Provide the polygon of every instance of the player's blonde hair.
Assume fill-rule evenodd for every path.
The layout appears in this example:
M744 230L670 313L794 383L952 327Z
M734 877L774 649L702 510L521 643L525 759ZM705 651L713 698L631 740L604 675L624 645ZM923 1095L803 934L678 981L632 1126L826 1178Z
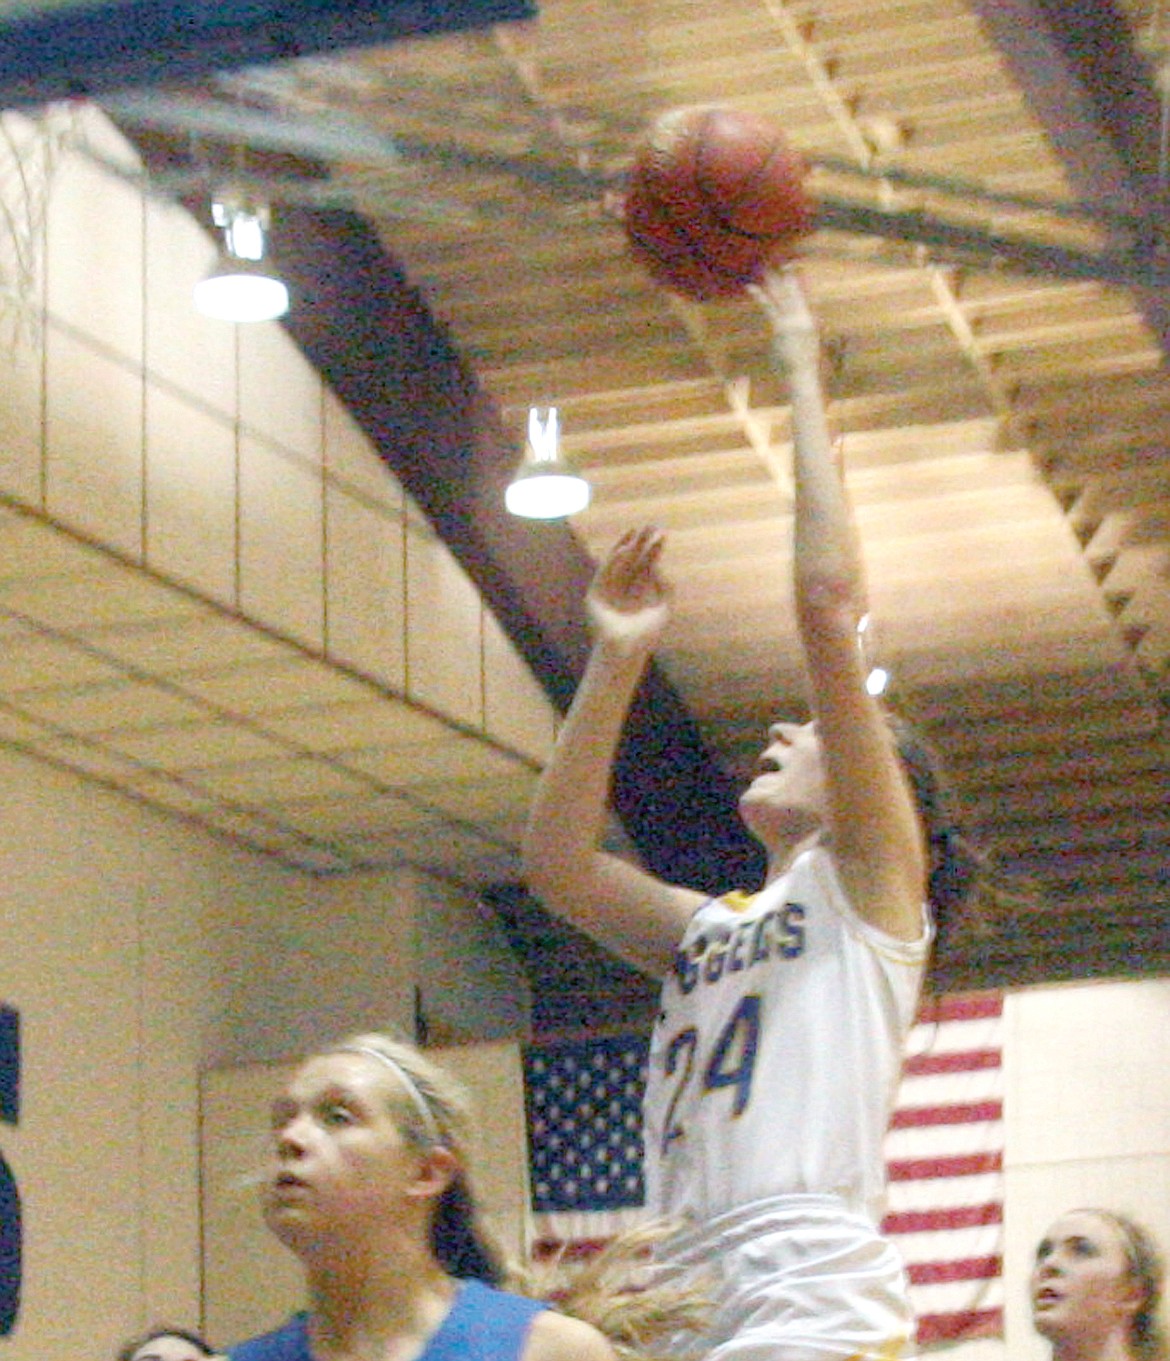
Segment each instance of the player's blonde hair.
M669 1361L678 1335L701 1331L709 1318L710 1301L700 1285L657 1281L653 1258L654 1247L671 1232L669 1224L649 1224L622 1232L584 1264L571 1264L556 1256L523 1274L515 1284L524 1293L548 1300L561 1312L591 1324L607 1338L623 1361Z

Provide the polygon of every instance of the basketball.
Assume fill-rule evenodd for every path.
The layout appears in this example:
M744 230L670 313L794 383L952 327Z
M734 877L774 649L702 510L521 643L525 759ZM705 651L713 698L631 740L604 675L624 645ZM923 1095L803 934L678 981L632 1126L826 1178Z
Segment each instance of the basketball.
M738 294L768 267L792 258L813 225L814 207L804 188L806 165L773 120L722 106L689 106L664 112L652 124L636 150L625 199L624 226L633 255L657 282L699 302Z

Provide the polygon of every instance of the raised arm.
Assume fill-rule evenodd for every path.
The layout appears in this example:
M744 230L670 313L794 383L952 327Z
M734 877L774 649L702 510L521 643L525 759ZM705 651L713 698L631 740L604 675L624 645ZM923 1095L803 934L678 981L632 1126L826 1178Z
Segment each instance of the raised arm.
M794 558L796 610L811 690L811 703L825 762L829 831L842 882L856 910L865 920L907 941L921 936L926 882L925 846L912 796L882 706L865 690L866 670L857 630L865 605L864 570L855 522L828 430L820 381L818 332L794 270L769 273L755 293L774 327L774 357L787 382L792 407L795 511Z
M561 915L635 965L661 977L669 969L674 948L692 911L705 899L699 893L667 883L601 848L607 821L612 768L626 715L639 680L668 617L668 593L657 569L664 539L658 530L645 528L624 534L600 566L586 599L595 645L533 802L524 839L524 860L528 885L549 910Z

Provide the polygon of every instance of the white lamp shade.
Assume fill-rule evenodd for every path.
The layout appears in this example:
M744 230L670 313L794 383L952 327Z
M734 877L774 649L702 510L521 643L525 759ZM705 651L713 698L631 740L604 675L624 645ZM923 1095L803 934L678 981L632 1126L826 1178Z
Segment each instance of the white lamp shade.
M547 519L565 518L585 509L590 500L590 487L586 480L574 472L558 451L558 424L556 408L541 409L534 407L529 410L528 439L520 465L505 493L505 506L510 513L524 518Z
M289 291L282 281L260 269L250 268L235 261L225 260L211 273L194 286L194 304L202 314L216 319L237 322L271 321L285 314L289 307Z
M583 510L589 505L590 487L585 479L570 472L554 469L535 471L517 476L509 485L505 494L505 505L509 512L520 517L536 519L552 519L568 517Z

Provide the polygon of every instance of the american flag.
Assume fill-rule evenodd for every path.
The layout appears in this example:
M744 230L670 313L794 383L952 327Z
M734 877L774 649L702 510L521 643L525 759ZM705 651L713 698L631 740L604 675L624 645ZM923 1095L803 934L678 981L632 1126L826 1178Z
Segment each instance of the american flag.
M943 996L924 1004L909 1037L897 1103L885 1147L889 1184L888 1211L882 1227L899 1246L907 1263L920 1347L1003 1334L1002 1240L1003 1228L1003 1080L1002 993Z
M921 1347L1002 1333L1002 996L988 993L942 998L926 1004L909 1036L904 1074L886 1147L890 1181L889 1213L883 1225L906 1257ZM640 1109L649 1039L642 1034L528 1045L523 1052L530 1174L532 1257L539 1262L555 1256L568 1263L592 1256L615 1234L644 1220Z
M527 1046L523 1054L532 1218L532 1254L536 1261L559 1255L564 1262L587 1257L599 1250L611 1237L645 1219L642 1162L641 1107L649 1042L647 1035L623 1035Z

